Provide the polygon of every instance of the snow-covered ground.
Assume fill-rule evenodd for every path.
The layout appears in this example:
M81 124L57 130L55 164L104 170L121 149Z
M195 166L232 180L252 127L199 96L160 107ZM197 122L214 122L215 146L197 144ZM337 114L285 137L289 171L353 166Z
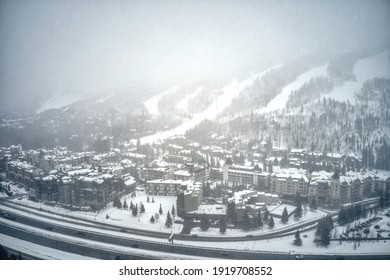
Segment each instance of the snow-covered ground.
M13 194L13 195L20 194L26 194L29 192L25 190L25 188L11 181L5 182L7 181L1 181L0 184L0 189L7 190L9 189ZM0 197L9 197L4 193L6 192L0 192Z
M351 104L354 104L354 93L360 89L365 81L375 78L390 77L390 51L386 51L374 56L363 59L358 60L356 63L353 71L355 75L356 80L352 81L346 81L343 85L339 87L335 87L330 93L324 95L324 97L328 97L340 101L345 101L349 100Z
M162 97L169 94L173 93L177 91L179 87L177 86L175 86L170 89L163 92L157 95L156 95L145 101L144 100L144 105L148 111L150 115L157 115L160 113L159 110L158 105Z
M261 228L253 230L247 231L240 229L234 229L228 228L224 234L219 233L219 228L211 228L207 231L203 231L198 227L193 229L192 233L199 235L210 236L234 236L259 235L269 233L276 233L281 230L291 228L297 225L303 224L307 222L316 220L327 215L325 211L317 210L313 211L309 210L304 213L302 218L296 221L293 216L290 216L289 221L285 224L282 223L279 218L274 218L275 225L271 230L266 224ZM285 205L281 205L280 210L283 211ZM295 207L291 206L290 209L295 209ZM270 207L269 211L272 213L273 212Z
M178 224L174 224L169 228L165 226L166 218L168 211L171 213L173 205L176 211L176 197L170 196L154 196L154 204L152 201L152 197L149 197L150 203L147 202L147 195L141 191L136 192L136 197L132 198L129 194L121 199L122 203L126 200L129 207L131 202L135 205L138 204L138 210L140 209L140 203L144 204L145 212L140 214L140 211L138 211L139 215L133 217L131 209L127 210L115 208L110 204L96 216L96 220L103 222L139 229L143 229L152 231L171 232L179 233L182 229L182 225ZM160 218L153 223L150 220L152 216L157 214ZM160 216L159 212L160 204L162 208L163 212ZM107 220L107 214L109 217Z
M288 98L292 91L297 90L303 86L306 83L310 81L310 79L321 76L327 76L327 64L321 66L314 68L298 76L295 81L289 84L283 88L281 93L279 94L268 103L267 106L257 111L258 114L268 113L274 111L282 109L287 105Z

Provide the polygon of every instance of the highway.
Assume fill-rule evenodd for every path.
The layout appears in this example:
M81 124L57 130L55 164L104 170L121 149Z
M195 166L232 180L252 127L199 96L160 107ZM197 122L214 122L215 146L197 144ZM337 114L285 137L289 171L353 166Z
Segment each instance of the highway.
M252 259L295 259L296 255L289 252L277 252L241 250L214 248L184 244L172 244L167 241L168 235L158 232L154 235L148 230L148 237L158 237L161 241L153 241L143 237L143 231L137 230L128 235L124 233L122 227L109 225L89 220L83 221L72 221L67 218L49 217L43 214L33 212L28 208L23 209L24 214L19 214L22 207L2 201L8 214L8 220L0 216L0 232L13 237L42 245L69 252L99 259L147 259L174 258L191 259L192 257L201 258ZM305 254L303 259L389 259L390 256L372 255L313 255ZM229 237L235 241L256 240L270 238L270 234L261 236L239 237ZM183 238L199 241L206 239L213 240L217 238L196 238L189 236L175 235L175 239ZM294 234L296 229L290 229L271 236L277 237ZM106 247L89 245L89 243L98 243L122 247L122 250ZM41 233L25 229L24 227L31 227L40 231ZM68 240L58 237L67 236ZM314 227L315 223L305 228ZM131 237L136 232L137 238ZM45 231L49 234L41 234Z

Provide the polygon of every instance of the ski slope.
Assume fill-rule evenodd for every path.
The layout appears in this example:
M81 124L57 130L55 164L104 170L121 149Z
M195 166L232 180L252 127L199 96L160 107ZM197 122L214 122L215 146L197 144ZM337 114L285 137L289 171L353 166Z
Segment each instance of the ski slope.
M51 97L43 103L41 107L35 112L37 113L41 113L49 109L57 109L71 104L77 101L81 100L81 97L64 93L60 93Z
M281 93L271 100L267 105L267 106L257 111L258 114L262 114L267 113L285 108L286 104L287 104L288 98L292 91L298 90L300 88L306 83L310 81L310 79L320 76L327 76L327 64L314 68L298 76L295 81L289 84L283 88Z
M194 92L189 95L186 96L181 100L177 103L175 107L179 110L185 112L189 111L188 110L188 104L190 99L195 97L196 96L201 92L202 92L204 88L203 86L199 86Z
M158 105L162 97L169 94L174 93L178 90L178 88L180 87L176 86L170 89L163 92L159 94L154 96L147 100L143 103L150 115L158 115L160 114L159 110Z
M222 93L207 109L202 112L197 113L189 120L187 120L179 126L175 128L170 130L157 133L153 135L147 136L140 139L141 143L144 144L149 143L149 144L177 135L181 135L185 134L185 132L194 127L206 119L213 120L221 113L227 108L231 105L232 101L239 96L243 89L252 84L256 80L261 78L270 71L277 68L281 67L281 64L276 66L272 67L253 75L250 77L240 82L238 80L234 80L226 86L221 89ZM160 100L160 95L150 99L156 98L156 100ZM152 106L149 112L153 112ZM150 101L149 105L153 103Z
M115 95L112 94L108 96L100 99L96 101L96 104L102 103L111 98Z
M349 100L351 104L354 104L354 93L359 90L360 90L365 81L375 78L390 77L390 51L386 51L374 56L363 59L358 60L356 63L353 71L355 75L356 80L352 81L346 81L341 87L336 87L329 93L322 96L331 98L337 100L341 102Z

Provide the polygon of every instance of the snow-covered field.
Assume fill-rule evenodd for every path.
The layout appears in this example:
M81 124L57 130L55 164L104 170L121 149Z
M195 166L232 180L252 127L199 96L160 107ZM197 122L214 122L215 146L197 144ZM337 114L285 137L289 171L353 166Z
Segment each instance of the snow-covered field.
M279 218L274 218L275 226L271 229L266 225L258 229L247 231L240 229L228 228L224 234L219 233L219 228L211 228L207 231L203 231L198 227L193 229L192 233L199 235L210 236L238 236L255 235L259 235L269 233L276 233L281 230L286 229L293 227L297 225L316 220L327 215L327 213L320 210L316 210L312 211L307 209L303 214L302 218L296 221L293 216L290 216L289 221L285 224L282 223ZM281 204L275 210L269 207L269 211L281 215L283 210L286 205ZM288 213L295 209L295 207L291 206L287 206Z
M154 196L154 204L152 201L152 197L149 197L150 201L148 204L147 199L147 195L141 191L136 192L136 197L131 198L131 194L121 198L122 203L126 200L129 206L131 202L138 205L138 211L140 208L140 203L144 204L145 212L143 213L138 212L139 215L133 216L131 210L117 209L110 204L103 210L97 214L96 220L103 222L139 229L143 229L152 231L171 232L179 233L183 226L179 224L174 224L169 228L165 226L166 218L168 211L171 213L173 205L176 211L176 197L168 196ZM150 222L151 217L157 214L159 218L155 223ZM159 212L160 204L162 208L163 212L160 216ZM107 220L107 214L109 218Z

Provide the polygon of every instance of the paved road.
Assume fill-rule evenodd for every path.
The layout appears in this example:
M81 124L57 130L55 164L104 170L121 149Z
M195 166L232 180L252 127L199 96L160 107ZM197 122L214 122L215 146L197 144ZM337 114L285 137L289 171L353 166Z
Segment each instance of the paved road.
M7 226L3 224L0 231L5 234L11 235L17 238L62 250L74 253L101 259L113 259L117 258L128 259L151 259L155 258L153 251L178 254L182 254L184 259L187 256L194 256L212 258L243 259L295 259L295 254L280 252L251 251L218 249L196 246L182 245L148 241L130 238L125 238L113 235L100 233L92 231L72 228L65 226L61 226L42 221L39 221L26 217L15 215L12 216L18 222L53 232L57 232L71 236L87 240L99 241L105 243L123 246L129 249L128 253L115 252L114 250L104 250L93 248L89 246L67 242L53 238L27 232ZM303 259L390 259L390 256L358 255L354 256L348 255L304 255ZM131 252L133 248L146 250L145 253L150 255L141 255Z
M196 237L196 241L215 242L227 242L248 241L263 240L275 238L278 238L295 234L296 230L300 229L301 232L308 231L315 227L318 220L312 220L298 225L287 228L274 231L272 233L258 234L252 234L248 231L248 235L244 236L231 237L227 236L223 237L202 236L179 234L175 234L175 240L183 240L194 241ZM79 217L78 216L77 221L74 217L64 214L41 209L42 214L33 214L47 218L47 215L44 215L44 212L54 214L57 216L56 220L68 222L70 218L74 219L73 224L86 225L82 222L87 222L91 227L101 229L108 229L116 232L123 231L136 235L164 239L162 240L167 240L171 233L158 232L131 228L122 226L112 225L105 223ZM8 200L6 201L0 201L0 203L12 208L28 212L28 209L34 210L38 210L37 208L19 204ZM61 219L61 217L68 218L68 219Z
M124 246L130 249L134 248L144 250L149 254L148 257L142 256L132 253L124 254L116 252L110 252L94 249L90 252L91 248L54 239L42 236L38 236L19 229L11 228L3 229L3 223L0 231L18 238L58 249L78 254L104 259L122 258L127 259L136 259L155 258L152 251L169 253L182 254L184 258L190 256L236 259L295 259L296 255L284 252L251 251L239 250L216 249L207 247L170 244L165 238L164 242L147 241L142 239L142 232L136 231L140 235L140 239L118 236L114 233L120 231L121 227L108 225L103 223L87 221L90 225L88 226L89 230L79 229L71 226L61 225L41 220L37 217L32 217L10 213L12 219L19 223L50 231L72 236L83 239ZM339 255L335 256L329 255L303 255L304 259L389 259L390 256L379 256L369 255L361 256ZM256 240L273 237L279 237L292 234L291 229L280 232L275 236L275 232L272 236L266 235L234 238L230 241ZM93 229L105 227L104 229L111 228L112 234L99 233ZM176 235L175 239L189 239L194 240L194 237L182 235ZM197 236L196 241L214 240L215 238L210 239ZM157 233L155 237L159 237L168 238L168 234ZM69 224L84 224L80 222L65 220ZM306 227L306 230L311 227L315 226L315 220L314 223Z
M129 249L127 253L125 253L113 250L105 250L101 249L65 241L57 239L53 239L46 236L29 232L2 224L0 228L0 233L12 236L12 237L24 240L44 246L49 247L68 252L72 253L91 257L99 259L104 259L108 260L121 258L122 259L135 259L139 260L148 259L157 259L156 257L150 256L146 257L132 252Z

